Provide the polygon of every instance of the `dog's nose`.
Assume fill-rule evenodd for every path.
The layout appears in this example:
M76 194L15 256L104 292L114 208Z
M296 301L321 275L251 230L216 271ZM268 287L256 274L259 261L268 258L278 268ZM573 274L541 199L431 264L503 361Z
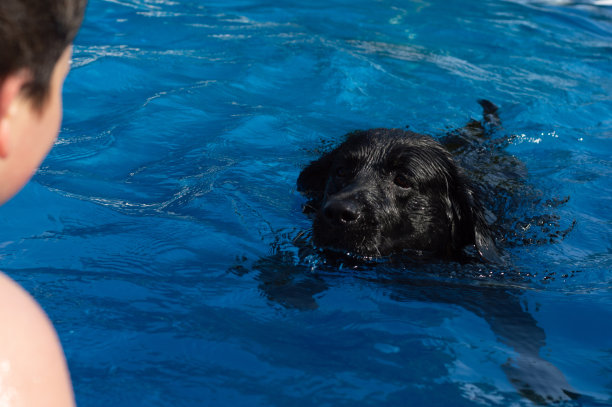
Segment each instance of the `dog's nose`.
M341 224L345 224L353 222L357 220L360 215L360 211L358 207L354 202L350 201L337 200L333 200L328 202L324 207L323 212L325 217L330 221L334 223Z

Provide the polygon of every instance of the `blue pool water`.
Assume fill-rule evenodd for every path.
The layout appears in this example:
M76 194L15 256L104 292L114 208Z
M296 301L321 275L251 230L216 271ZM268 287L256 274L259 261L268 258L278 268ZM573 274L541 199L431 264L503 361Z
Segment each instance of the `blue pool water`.
M79 406L528 406L565 388L581 396L565 406L612 406L612 8L585 2L511 0L455 0L303 1L92 0L74 51L73 69L65 85L65 119L58 142L36 176L15 199L0 209L0 268L27 288L44 307L58 330L68 361ZM540 193L542 205L515 209L519 216L540 210L556 216L559 229L574 228L556 243L507 247L513 278L495 275L485 265L466 276L456 264L439 264L426 270L324 269L316 263L270 260L279 252L295 253L291 239L310 227L294 184L301 168L349 131L374 127L403 127L438 136L481 115L476 100L485 97L499 105L503 128L497 135L511 140L506 150L526 165L529 184ZM569 202L550 209L544 202L570 196Z

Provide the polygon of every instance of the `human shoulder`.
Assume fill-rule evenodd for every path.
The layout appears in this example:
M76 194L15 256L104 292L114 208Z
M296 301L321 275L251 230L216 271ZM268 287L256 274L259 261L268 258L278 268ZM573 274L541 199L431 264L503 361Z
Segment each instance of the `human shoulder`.
M68 371L62 349L56 333L50 321L38 303L20 286L4 274L0 273L0 405L21 406L74 406L74 400Z

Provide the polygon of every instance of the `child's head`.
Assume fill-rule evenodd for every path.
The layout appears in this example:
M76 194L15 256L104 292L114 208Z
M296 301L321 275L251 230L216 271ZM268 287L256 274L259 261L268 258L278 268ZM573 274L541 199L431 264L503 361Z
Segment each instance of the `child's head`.
M52 145L60 126L62 105L61 96L63 81L68 71L72 42L82 21L86 0L0 0L0 204L7 200L24 185L38 166Z
M55 65L66 48L72 43L82 21L86 0L1 0L0 5L0 82L9 75L20 70L27 70L31 76L22 89L25 96L31 100L35 106L39 108L43 105L49 90L50 79Z

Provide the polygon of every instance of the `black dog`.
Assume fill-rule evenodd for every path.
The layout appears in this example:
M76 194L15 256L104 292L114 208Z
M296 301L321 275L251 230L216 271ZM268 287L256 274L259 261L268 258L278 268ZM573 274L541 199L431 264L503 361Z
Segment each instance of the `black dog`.
M401 129L373 129L351 133L341 145L306 167L299 176L297 189L311 199L304 209L315 214L313 225L313 238L317 246L367 257L378 257L401 253L412 256L451 259L462 257L465 246L473 246L484 260L498 262L499 256L476 189L447 149L431 137ZM483 108L485 124L497 125L498 119L496 114L497 107L488 101L479 101ZM479 122L471 121L462 131L463 135L474 136L486 130Z

